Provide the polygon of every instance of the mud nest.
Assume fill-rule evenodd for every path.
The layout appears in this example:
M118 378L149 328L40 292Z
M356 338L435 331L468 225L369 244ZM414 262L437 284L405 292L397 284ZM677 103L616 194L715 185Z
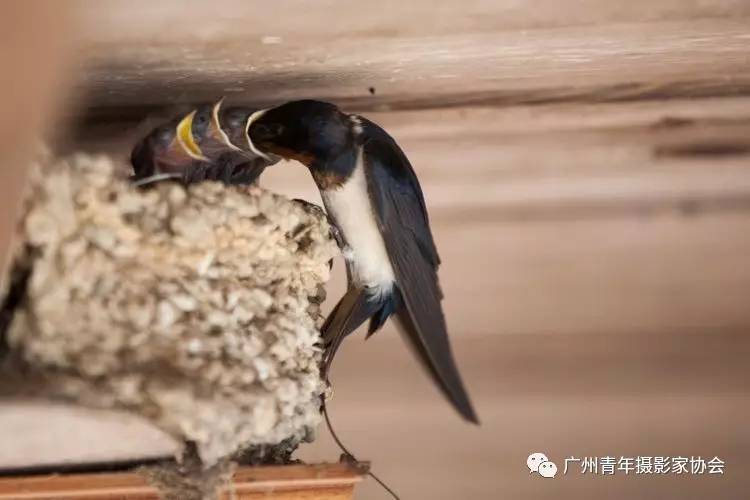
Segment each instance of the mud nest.
M65 160L42 159L33 167L18 230L13 277L4 279L13 306L6 333L6 364L44 379L44 392L88 405L129 410L144 416L182 442L193 442L203 464L209 466L248 448L294 442L307 437L320 421L319 402L324 386L319 375L320 350L317 346L323 285L329 276L329 262L336 250L323 214L257 187L237 188L210 182L186 188L176 184L162 184L148 190L134 189L117 172L123 169L108 158L79 155ZM19 276L28 278L19 292Z

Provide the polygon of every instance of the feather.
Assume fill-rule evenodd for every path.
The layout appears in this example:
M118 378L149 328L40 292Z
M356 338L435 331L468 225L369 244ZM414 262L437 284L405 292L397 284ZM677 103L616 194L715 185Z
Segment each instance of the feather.
M365 170L378 221L395 275L403 304L396 313L403 327L406 338L443 392L463 417L476 424L478 420L463 384L453 357L441 304L442 295L436 271L440 261L431 232L423 196L416 176L406 157L396 143L387 133L371 122L363 119L365 137L364 148Z
M365 339L368 339L383 326L387 319L399 309L402 304L399 291L396 288L391 293L384 301L382 306L371 318Z
M323 373L326 377L336 352L344 338L354 331L380 308L380 303L372 300L373 296L364 288L351 287L334 308L326 320L321 330L321 334L326 348L323 364Z

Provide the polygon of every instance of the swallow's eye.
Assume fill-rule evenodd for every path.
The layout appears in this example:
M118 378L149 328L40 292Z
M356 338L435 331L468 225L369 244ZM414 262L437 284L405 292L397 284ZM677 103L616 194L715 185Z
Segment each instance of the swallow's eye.
M252 135L254 139L261 140L270 140L279 137L283 132L283 125L276 123L270 123L266 124L262 123L259 123L252 126Z
M173 129L165 126L157 129L156 136L160 142L166 142L170 141L174 138L174 134Z

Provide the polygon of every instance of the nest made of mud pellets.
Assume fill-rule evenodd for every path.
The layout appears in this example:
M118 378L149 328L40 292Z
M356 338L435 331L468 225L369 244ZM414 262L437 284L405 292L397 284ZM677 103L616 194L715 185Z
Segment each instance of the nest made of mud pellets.
M90 406L128 409L144 416L181 441L194 443L203 463L209 465L249 447L301 441L318 425L320 396L324 389L319 373L318 327L324 283L329 279L329 262L336 252L324 215L257 187L229 187L213 182L186 188L169 182L143 192L131 187L110 158L77 155L66 160L41 159L33 168L16 239L15 271L30 270L23 296L13 311L6 338L12 365L43 377L46 391Z

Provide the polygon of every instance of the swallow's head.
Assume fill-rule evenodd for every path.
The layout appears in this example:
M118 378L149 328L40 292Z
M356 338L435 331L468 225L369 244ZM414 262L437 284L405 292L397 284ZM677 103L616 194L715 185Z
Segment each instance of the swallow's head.
M192 140L197 150L210 161L215 161L223 154L230 152L244 152L246 157L250 160L258 159L258 155L251 153L247 147L242 148L242 141L237 141L238 136L237 129L241 129L240 138L244 136L244 125L250 113L240 112L244 117L244 123L241 116L239 120L235 118L237 114L230 109L226 110L222 109L223 99L214 104L205 104L198 107L194 112L190 129Z
M264 168L276 162L278 158L254 151L251 143L246 141L247 122L254 111L241 108L222 109L222 100L214 104L204 104L185 116L156 128L139 142L132 151L131 160L134 170L133 180L139 185L147 185L162 179L179 178L188 183L210 180L219 180L231 184L244 184L254 181Z
M194 161L207 161L195 139L192 130L195 110L186 116L156 128L139 142L134 148L131 154L131 162L133 166L135 179L141 179L160 174L177 174L190 166Z
M247 152L252 152L246 134L247 130L247 124L250 117L257 110L244 107L230 107L221 109L217 117L221 128L226 135L228 142Z
M196 108L192 117L191 130L192 137L196 144L200 145L204 141L213 133L211 126L213 105L201 105Z
M176 159L182 156L174 149L179 147L176 141L176 123L170 123L158 127L151 131L148 135L138 142L132 151L131 156L131 161L134 171L134 175L135 179L142 179L160 173L163 169L164 159L168 158L172 158Z
M271 109L258 111L251 116L247 124L247 135L249 144L260 153L276 155L286 159L296 159L309 167L317 161L322 162L337 155L346 148L350 147L353 138L350 120L335 105L319 101L309 100L293 101Z

